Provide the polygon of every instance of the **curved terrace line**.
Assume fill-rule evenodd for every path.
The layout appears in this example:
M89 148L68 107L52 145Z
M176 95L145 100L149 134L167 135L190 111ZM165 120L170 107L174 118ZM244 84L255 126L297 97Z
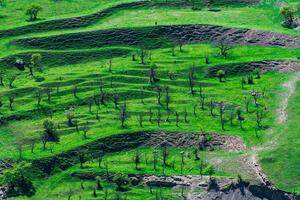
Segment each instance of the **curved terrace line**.
M300 47L300 37L292 36L278 33L247 29L228 28L222 26L202 25L192 24L190 25L179 25L159 26L149 27L127 28L120 28L67 34L45 37L36 37L16 40L12 42L13 44L31 48L48 49L68 49L91 48L97 48L110 46L128 46L148 49L152 49L166 47L171 47L186 44L208 42L216 43L221 41L230 44L248 45L269 46L273 46L287 48L295 48Z

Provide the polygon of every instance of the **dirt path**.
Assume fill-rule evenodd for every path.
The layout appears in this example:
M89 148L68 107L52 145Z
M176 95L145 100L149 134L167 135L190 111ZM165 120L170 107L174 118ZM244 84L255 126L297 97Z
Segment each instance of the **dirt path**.
M296 84L300 79L300 72L297 72L292 79L291 79L283 84L283 86L285 89L285 91L282 96L283 96L282 100L279 106L279 108L277 112L278 113L277 120L279 124L282 124L287 121L288 115L288 110L287 112L288 104L289 100L291 96L295 93L296 88Z
M251 149L251 152L248 157L247 162L249 168L253 170L256 176L262 184L263 184L272 188L275 188L272 184L268 179L266 175L263 171L261 167L257 158L257 155L259 151L270 149L275 147L278 139L278 135L276 136L272 136L272 139L260 146L255 147ZM300 72L296 72L294 76L289 80L282 85L285 89L283 94L282 95L282 99L279 105L279 107L277 111L277 121L278 125L283 124L287 121L288 117L288 106L289 100L293 95L295 93L296 87L297 82L300 81ZM273 133L273 129L270 129L269 134Z

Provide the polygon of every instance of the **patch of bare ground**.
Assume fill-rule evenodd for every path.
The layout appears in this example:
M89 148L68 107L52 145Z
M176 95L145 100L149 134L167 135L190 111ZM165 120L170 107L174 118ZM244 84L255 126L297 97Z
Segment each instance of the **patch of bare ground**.
M146 176L141 176L142 182L145 186L166 187L170 187L174 188L181 189L183 188L188 190L203 189L207 190L210 184L211 179L207 176L162 176L144 175ZM214 180L218 188L225 188L229 186L236 181L235 179L223 178L214 178Z
M228 151L242 151L246 149L246 147L241 138L232 136L213 134L197 134L175 133L168 133L160 132L162 133L150 134L149 140L146 141L145 145L157 147L165 145L172 147L183 148L198 147L201 149L222 149Z
M175 25L150 27L124 28L101 30L86 32L74 33L45 37L38 37L14 40L13 44L34 48L45 49L53 49L84 48L98 48L108 46L118 46L123 45L136 47L153 48L162 48L161 38L165 39L168 38L172 42L180 41L184 43L214 42L218 42L222 41L226 43L240 45L276 46L286 48L295 48L300 47L300 37L282 34L273 32L245 29L231 28L219 26L207 25L190 24L188 25ZM145 35L151 36L146 44L145 40ZM78 42L78 38L81 38L79 39L85 42Z

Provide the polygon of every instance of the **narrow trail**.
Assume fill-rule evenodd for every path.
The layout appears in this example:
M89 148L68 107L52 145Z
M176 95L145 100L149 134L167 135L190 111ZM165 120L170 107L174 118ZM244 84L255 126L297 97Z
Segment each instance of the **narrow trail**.
M279 124L282 124L287 121L288 117L288 110L287 112L289 100L291 96L295 93L296 88L296 84L300 79L300 72L297 72L293 78L283 84L283 87L286 89L284 93L283 92L283 97L281 102L279 106L279 108L277 112L278 113L277 120Z
M282 85L285 89L282 95L281 94L282 98L277 111L277 123L280 125L284 124L287 121L288 117L288 104L290 99L294 94L296 90L296 85L299 80L300 82L300 73L299 71L295 73L295 74L291 79L287 81ZM252 150L249 156L249 161L248 163L249 167L253 169L256 175L262 184L269 186L273 188L275 188L274 187L270 181L268 180L267 176L263 171L261 167L257 158L257 156L258 152L264 150L274 148L277 142L279 135L278 133L276 136L272 137L273 138L266 143L260 146L252 148L251 150ZM273 129L270 129L270 133L273 132Z

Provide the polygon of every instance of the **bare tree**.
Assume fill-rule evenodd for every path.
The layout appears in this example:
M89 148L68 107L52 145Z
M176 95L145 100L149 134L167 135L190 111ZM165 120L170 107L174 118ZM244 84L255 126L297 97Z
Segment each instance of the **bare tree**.
M176 126L179 127L179 116L178 112L175 112L176 120Z
M167 161L169 154L169 152L167 148L167 145L164 145L162 149L162 155L163 165L165 168L168 164L167 165Z
M84 123L82 130L83 131L83 135L84 139L87 139L87 133L89 130L89 123L87 120L86 123Z
M1 114L1 109L3 106L4 105L1 99L0 100L0 112Z
M121 107L120 114L121 125L123 129L125 126L125 122L128 116L127 109L127 105L125 101Z
M181 160L181 174L183 174L183 169L185 162L184 163L185 152L183 151L180 152Z
M78 98L77 94L78 88L77 84L76 86L75 84L73 87L73 94L74 98Z
M144 99L144 93L143 88L140 92L140 99L142 104L145 104Z
M185 107L184 113L184 117L185 123L188 123L188 118L187 120L188 114L187 109Z
M158 77L157 79L156 76L156 72L154 66L152 66L150 67L149 76L149 80L150 84L153 84L159 81Z
M159 128L160 126L161 118L161 114L160 109L158 109L157 118L157 124Z
M51 103L51 95L52 89L49 87L48 86L45 90L46 96L47 94L47 99L48 103Z
M10 94L8 98L9 102L9 107L11 112L13 109L13 104L15 100L15 95L14 94Z
M139 123L140 127L143 127L143 114L141 114L143 113L139 114Z
M86 161L84 153L80 151L78 151L77 154L80 164L80 168L83 168L83 165Z
M248 114L249 112L250 98L249 99L246 95L244 98L246 111Z
M229 52L233 47L233 46L225 42L225 39L219 39L221 40L216 43L216 47L220 50L220 55L225 56L223 57L227 57Z
M153 108L149 108L149 122L152 123L153 114L152 109Z
M230 114L230 125L233 126L233 121L235 117L235 113L236 114L234 109L232 108L231 107Z
M145 64L145 60L147 56L147 51L143 49L141 49L139 55L139 56L141 60L141 64Z
M89 113L92 113L92 109L93 101L95 101L91 98L89 98L85 101L87 101L88 109L89 109Z
M221 125L223 132L225 130L224 126L225 122L224 118L225 106L224 102L220 102L219 105L219 109L220 119Z
M9 88L13 88L14 87L13 84L17 77L17 75L12 75L9 79Z
M205 58L205 64L210 64L209 58L210 57L206 54L204 58Z
M242 128L243 130L243 128L242 124L245 119L242 115L242 112L240 107L238 107L236 111L237 115L237 118L239 122L241 130Z
M260 128L262 127L261 124L263 117L264 111L265 110L261 108L257 108L256 113L256 119L257 127Z
M69 108L69 109L65 111L66 118L68 119L68 126L70 127L74 125L72 120L75 118L75 109L72 107Z
M43 145L43 150L46 150L46 145L48 141L48 135L43 133L40 135L40 138Z
M105 91L104 93L103 91L100 96L100 101L102 105L106 105L105 101L106 95Z
M34 153L34 150L36 142L35 139L31 139L30 142L30 147L31 153Z
M135 167L136 170L139 170L139 165L141 162L141 156L139 151L137 150L135 153L134 159Z
M115 109L118 109L118 104L119 98L118 94L116 94L113 96L113 100L115 107Z
M197 105L196 103L193 107L193 111L194 117L197 117Z
M210 114L213 118L214 114L213 112L215 105L215 104L212 99L210 102Z
M112 59L109 59L109 65L108 63L109 72L112 73Z
M100 121L99 110L97 110L95 116L96 120L99 121Z
M169 87L167 87L165 88L166 94L166 109L169 110L170 110L169 104L170 105L171 98L169 94Z
M17 150L19 154L19 160L23 159L22 158L23 148L23 143L21 142L17 142L16 144Z
M202 94L202 96L200 96L200 101L201 109L204 110L205 109L204 105L205 107L205 98Z
M38 90L35 95L37 102L37 106L40 107L42 99L43 94L42 91L43 90Z
M161 105L162 90L163 89L159 86L158 86L156 87L157 97L157 104Z
M0 72L0 86L4 86L4 73L2 72Z
M190 70L188 75L190 90L191 94L194 95L195 91L194 92L195 80L195 67L193 66Z
M159 151L155 150L153 152L153 168L156 172L157 169L158 157L158 152Z

